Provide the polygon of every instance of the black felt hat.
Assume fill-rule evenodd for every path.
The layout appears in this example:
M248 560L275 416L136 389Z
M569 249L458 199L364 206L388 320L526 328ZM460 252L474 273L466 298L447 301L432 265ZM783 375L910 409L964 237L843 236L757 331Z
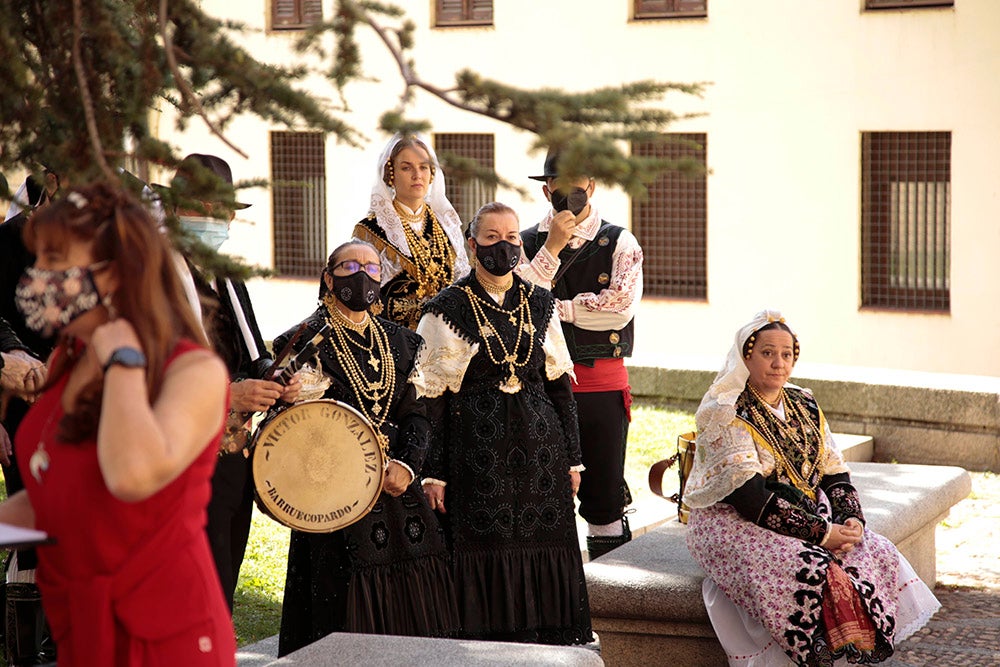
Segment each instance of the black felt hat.
M212 172L221 180L232 187L233 183L232 171L229 164L223 159L214 155L193 153L184 157L178 168L178 174L183 174L185 171L185 167L193 162ZM237 210L249 208L250 204L238 202L232 202L232 208ZM150 187L159 192L170 190L168 186L155 184Z
M544 182L550 179L558 177L557 166L560 154L557 150L550 149L546 156L543 167L544 174L535 176L529 176L530 179Z

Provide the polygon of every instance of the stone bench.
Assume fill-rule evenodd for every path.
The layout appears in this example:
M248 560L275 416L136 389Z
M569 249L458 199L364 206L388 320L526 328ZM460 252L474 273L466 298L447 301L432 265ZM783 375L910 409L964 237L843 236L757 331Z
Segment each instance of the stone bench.
M294 666L329 667L348 665L363 665L367 667L411 665L442 667L490 666L530 667L561 666L598 667L605 664L596 651L581 647L572 647L465 640L334 633L284 657L266 664L276 667Z
M671 667L725 665L725 657L713 630L702 600L702 583L705 573L689 554L685 540L686 526L674 520L658 527L585 566L594 630L600 635L601 655L608 665L641 665L670 663ZM962 467L874 463L852 463L852 478L860 493L868 527L892 540L924 581L933 586L936 579L935 552L935 529L953 507L971 492L971 478Z

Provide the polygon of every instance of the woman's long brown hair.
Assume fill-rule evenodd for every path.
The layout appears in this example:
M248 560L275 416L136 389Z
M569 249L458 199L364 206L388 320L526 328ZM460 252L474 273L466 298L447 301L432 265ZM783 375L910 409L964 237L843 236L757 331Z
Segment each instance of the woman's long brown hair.
M146 379L150 402L155 401L162 385L166 361L180 339L188 338L205 347L209 344L185 296L172 258L169 241L144 206L126 192L103 183L73 189L45 208L32 215L24 229L24 239L28 249L34 253L40 238L54 245L93 241L93 262L108 260L118 274L118 287L111 296L111 303L118 317L126 319L135 329L148 362ZM103 391L103 376L82 390L75 405L60 424L60 437L65 441L76 442L96 435ZM57 358L45 388L55 384L72 366L71 340L64 336L59 339Z

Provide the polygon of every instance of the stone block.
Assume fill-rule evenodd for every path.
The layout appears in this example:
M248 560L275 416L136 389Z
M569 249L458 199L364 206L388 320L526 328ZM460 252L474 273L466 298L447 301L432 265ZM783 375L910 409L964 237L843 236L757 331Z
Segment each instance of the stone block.
M701 587L705 574L688 552L685 539L686 525L671 521L585 565L594 628L601 638L601 655L609 665L660 665L668 655L671 667L695 667L724 664L725 658L715 636L702 600ZM919 576L933 588L935 580L935 528L946 517L951 507L970 494L971 480L966 470L951 466L902 465L852 462L852 479L859 490L869 528L891 539L913 566Z
M340 633L333 633L301 649L270 663L269 666L338 667L346 665L364 665L368 667L398 667L402 665L418 665L440 667L546 667L599 667L605 664L598 652L586 648L498 642Z

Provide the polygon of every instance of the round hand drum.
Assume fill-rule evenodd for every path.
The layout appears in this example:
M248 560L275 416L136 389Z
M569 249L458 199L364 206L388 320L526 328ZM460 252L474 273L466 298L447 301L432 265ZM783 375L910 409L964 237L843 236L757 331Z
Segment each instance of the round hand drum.
M267 418L255 434L252 449L252 464L256 501L261 510L275 520L295 530L314 533L331 532L345 527L363 518L373 507L381 491L384 472L383 455L372 426L363 415L353 408L335 400L322 399L297 403Z

